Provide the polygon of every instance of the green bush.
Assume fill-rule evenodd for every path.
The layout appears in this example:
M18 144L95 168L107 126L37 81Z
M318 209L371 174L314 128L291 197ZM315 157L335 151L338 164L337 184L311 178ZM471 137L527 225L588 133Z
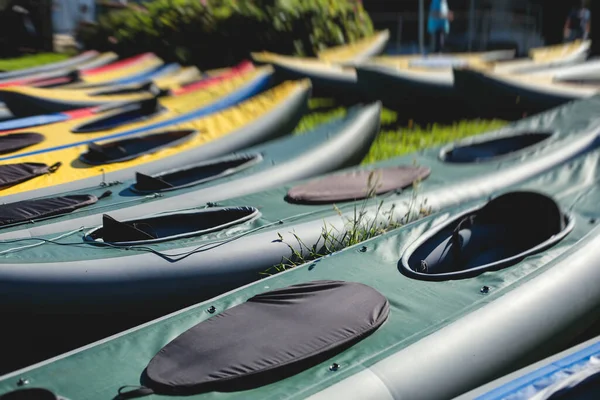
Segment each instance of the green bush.
M86 47L105 51L112 50L123 56L128 56L148 51L153 52L167 61L175 61L185 64L193 64L202 69L215 68L234 64L249 57L249 52L266 50L284 54L312 56L321 48L352 42L373 32L372 23L359 0L154 0L120 10L112 11L100 16L98 24L83 29L80 36Z

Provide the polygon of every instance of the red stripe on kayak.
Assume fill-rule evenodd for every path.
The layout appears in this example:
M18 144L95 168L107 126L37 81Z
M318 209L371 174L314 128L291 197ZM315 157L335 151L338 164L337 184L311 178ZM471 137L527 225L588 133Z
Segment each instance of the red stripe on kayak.
M13 80L6 82L0 83L0 88L5 87L13 86L24 85L32 82L36 80L32 78L28 78L26 79L19 79Z
M64 84L69 83L73 81L73 79L65 76L65 77L56 78L52 79L37 81L30 82L28 86L39 87L45 87L51 85Z
M243 61L229 71L212 77L206 78L196 82L188 84L179 89L173 91L173 95L181 95L208 87L212 86L225 80L230 79L246 72L252 71L254 68L254 64L249 61Z
M87 107L89 108L85 108L68 111L63 112L61 113L70 116L69 120L82 118L92 116L97 112L98 107Z
M141 61L147 58L154 57L153 53L148 52L119 61L103 66L98 67L90 69L84 69L79 71L83 75L93 75L103 73L117 69L123 68L131 65Z

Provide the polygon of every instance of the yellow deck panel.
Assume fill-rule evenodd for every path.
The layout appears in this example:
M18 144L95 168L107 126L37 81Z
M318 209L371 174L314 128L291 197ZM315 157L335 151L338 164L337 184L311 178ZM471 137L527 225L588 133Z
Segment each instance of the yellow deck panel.
M353 43L332 47L318 52L317 57L322 60L331 63L342 63L350 61L366 52L378 43L386 40L389 36L389 31L380 31L369 37L363 38Z
M111 114L111 111L95 114L89 117L80 118L54 124L31 128L24 128L10 133L25 132L34 132L44 135L45 141L5 156L13 156L34 151L39 151L53 147L66 145L89 139L100 139L106 136L143 127L152 124L168 120L211 103L238 90L254 79L258 77L271 72L271 68L263 67L220 82L212 86L176 96L171 96L159 98L159 102L166 110L150 118L140 121L127 124L121 127L90 133L72 133L71 131L80 125Z

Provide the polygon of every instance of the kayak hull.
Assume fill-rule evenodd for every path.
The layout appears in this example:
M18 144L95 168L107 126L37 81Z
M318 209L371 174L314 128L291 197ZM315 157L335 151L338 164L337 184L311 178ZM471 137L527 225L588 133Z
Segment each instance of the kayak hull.
M502 377L457 397L456 400L476 399L481 400L500 400L509 397L523 400L533 395L544 391L549 394L556 391L559 385L572 381L572 386L564 384L564 388L570 387L574 389L578 388L576 384L597 371L592 360L600 356L600 337L595 337L552 356ZM591 399L595 396L592 388L580 388L577 393L590 397L583 397ZM585 374L580 379L581 371Z
M392 109L403 109L411 117L416 117L420 118L427 117L431 120L432 108L436 109L435 116L443 119L452 116L458 118L467 115L462 99L455 91L452 77L450 71L438 72L415 72L408 70L398 70L384 66L370 65L364 65L356 67L357 73L358 85L360 89L369 99L378 98L382 100L383 104Z
M454 82L456 90L474 111L484 116L496 117L515 120L527 115L532 115L561 105L571 101L580 99L593 95L590 91L566 90L561 90L550 85L532 85L522 84L514 80L510 80L467 69L454 69Z

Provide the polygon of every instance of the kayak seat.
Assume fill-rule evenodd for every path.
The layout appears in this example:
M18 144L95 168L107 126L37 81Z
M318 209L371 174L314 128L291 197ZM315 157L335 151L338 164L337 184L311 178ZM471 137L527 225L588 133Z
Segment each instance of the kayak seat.
M273 290L256 295L243 303L225 310L217 310L218 314L199 323L181 334L165 346L151 359L142 375L142 383L152 391L144 390L143 395L154 393L169 395L190 395L212 390L237 391L261 386L295 374L324 362L373 333L385 322L389 314L389 302L383 295L369 286L359 283L340 281L314 281ZM332 364L328 363L323 367L327 372Z
M291 188L287 193L286 200L291 203L318 204L358 200L393 191L404 189L411 186L417 181L425 179L430 175L431 170L427 167L405 166L392 167L335 173L300 184Z
M95 204L101 198L107 197L112 193L109 190L99 197L85 194L81 195L71 195L22 201L0 205L0 227L8 225L26 222L59 215L63 215L84 207Z
M136 182L129 187L134 193L144 194L170 191L193 186L229 176L233 175L257 164L262 161L262 155L258 154L245 154L207 162L151 176L136 172Z
M568 220L554 200L544 195L532 192L511 192L493 199L480 209L461 216L445 224L428 239L423 242L418 241L419 245L410 256L408 260L409 268L422 274L452 274L459 275L463 272L467 272L495 266L510 266L526 256L541 250L540 246L552 244L564 237Z
M228 208L212 208L200 210L184 211L158 214L136 219L119 221L105 214L102 219L103 225L93 229L85 235L84 240L94 242L105 242L122 245L149 243L202 235L235 226L251 220L259 215L259 211L252 207L230 207Z
M112 111L113 105L109 109L104 115L89 122L74 127L71 131L73 133L90 133L117 128L122 126L154 117L166 111L166 108L161 105L156 98L152 98L143 101L122 105Z
M51 166L41 163L26 163L8 164L0 165L0 189L4 189L27 181L36 177L55 172L62 164L59 162Z
M0 154L9 154L29 147L40 143L44 141L45 139L43 135L36 133L14 133L12 134L6 134L0 136Z
M443 161L453 163L473 163L490 160L500 156L507 155L542 142L550 137L551 133L541 133L532 132L481 142L476 142L466 145L452 148L442 152L441 157Z
M158 151L164 148L177 146L191 139L198 132L194 130L176 130L141 136L100 144L92 142L88 144L88 151L80 155L79 160L85 164L94 165L100 165L128 161L139 157L146 154L150 154Z

